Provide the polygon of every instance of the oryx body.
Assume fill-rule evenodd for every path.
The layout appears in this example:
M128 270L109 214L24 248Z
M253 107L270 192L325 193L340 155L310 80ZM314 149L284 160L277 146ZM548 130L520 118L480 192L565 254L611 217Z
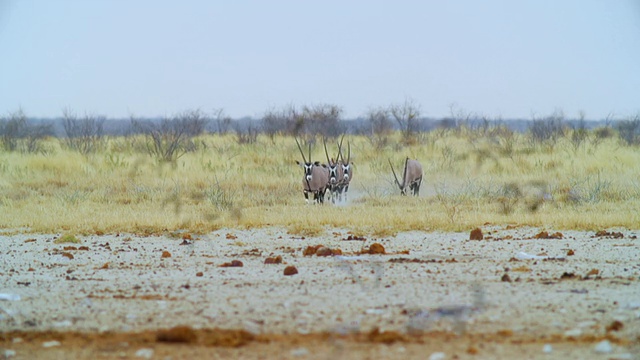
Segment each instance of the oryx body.
M344 171L341 162L337 161L333 158L330 158L327 149L325 140L323 140L323 143L327 160L328 180L327 190L329 190L331 197L332 203L336 204L336 199L340 200L343 187L343 183ZM339 147L338 154L335 158L339 158L340 154L340 145Z
M350 142L348 142L348 154L346 162L341 151L342 142L343 138L342 137L339 146L340 163L341 173L341 178L338 184L339 189L338 194L339 199L341 200L342 193L344 193L344 201L347 202L347 195L349 187L350 182L353 178L353 169L350 157Z
M306 159L297 139L296 142L303 158L303 162L296 161L297 164L303 167L304 171L302 180L304 197L307 204L309 201L309 192L314 194L313 200L319 203L324 203L324 196L329 180L329 171L326 167L326 165L321 165L319 161L313 162L311 160L311 145L309 145L309 160Z
M419 196L419 191L423 176L422 165L416 160L410 159L407 157L405 161L402 183L400 183L397 177L390 160L389 161L394 177L396 183L401 191L401 195L407 195L406 191L408 187L414 196Z

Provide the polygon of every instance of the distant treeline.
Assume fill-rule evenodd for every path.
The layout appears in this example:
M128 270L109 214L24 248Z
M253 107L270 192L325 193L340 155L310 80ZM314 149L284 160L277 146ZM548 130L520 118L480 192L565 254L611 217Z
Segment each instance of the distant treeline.
M452 129L463 126L470 128L479 128L489 126L503 126L515 132L524 133L530 130L537 120L533 119L498 119L500 120L475 118L461 120L448 117L440 118L428 118L424 117L416 120L415 128L416 132L428 132L437 129ZM210 133L218 133L222 134L232 132L249 133L253 132L264 133L270 131L264 127L264 120L248 117L236 118L227 118L222 122L215 119L208 119L203 131ZM132 125L132 119L97 117L91 117L102 121L102 135L109 136L125 136L139 134L145 132ZM367 135L375 132L369 119L360 117L351 119L338 119L335 124L340 133L359 135ZM65 119L61 117L53 118L30 118L26 119L31 126L39 128L45 128L47 135L62 138L70 136L65 129ZM603 127L615 127L621 120L610 119L594 120L564 119L561 123L570 128L583 128L588 130ZM156 117L152 118L139 118L134 120L157 124L163 123L167 118ZM387 129L393 131L401 130L401 125L392 122ZM0 117L0 131L2 131L9 119L8 117Z

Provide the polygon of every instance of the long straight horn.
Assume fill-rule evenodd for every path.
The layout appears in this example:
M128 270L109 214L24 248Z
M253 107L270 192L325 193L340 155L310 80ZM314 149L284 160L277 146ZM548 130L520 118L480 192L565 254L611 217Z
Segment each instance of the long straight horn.
M312 162L311 157L311 142L309 142L309 160L310 164Z
M391 163L390 159L388 159L391 169L393 173L396 184L400 187L398 188L402 188L402 187L398 180L397 176Z
M344 164L344 158L341 151L342 143L343 145L344 134L343 134L340 140L338 152L338 154L341 159Z
M348 141L348 156L346 164L349 164L350 162L350 141Z
M297 144L299 150L303 158L303 160L306 164L307 162L302 149L297 139L297 138L296 136L295 140Z
M327 163L330 164L331 164L331 163L328 153L326 145L326 138L323 137L323 143L326 156L327 160Z

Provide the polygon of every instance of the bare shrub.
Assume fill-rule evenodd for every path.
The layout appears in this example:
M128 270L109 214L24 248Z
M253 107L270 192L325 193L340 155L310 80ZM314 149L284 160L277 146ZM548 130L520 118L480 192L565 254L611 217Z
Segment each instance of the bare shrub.
M262 118L262 130L273 140L276 135L281 134L285 134L293 136L298 136L305 131L305 118L302 114L302 111L298 110L294 105L289 105L279 109L271 109L265 112Z
M529 129L529 133L530 139L533 144L542 144L552 148L556 145L559 139L565 136L566 128L564 121L565 117L562 111L557 110L552 114L542 119L534 119Z
M616 125L616 130L617 128L619 138L627 145L636 145L640 144L640 115L636 115L636 116L628 119L619 121Z
M83 154L87 154L92 153L102 148L104 144L104 128L105 117L86 114L84 117L80 118L68 108L63 111L63 126L66 134L65 143L67 147Z
M344 131L340 123L340 119L343 111L341 107L331 104L320 104L318 105L304 106L302 115L305 121L308 133L312 135L320 135L323 137L335 137L344 132Z
M417 139L417 134L420 129L420 124L419 120L420 112L420 107L412 100L408 99L402 104L391 105L388 110L391 116L397 123L402 134L403 142L408 145L416 143Z
M212 125L209 129L212 133L225 134L229 132L232 126L233 121L229 116L225 114L223 109L217 109L213 111L213 115L211 116L212 120L208 122Z
M54 135L53 126L52 122L44 122L36 123L29 120L23 110L21 109L9 114L7 118L0 118L0 145L7 151L17 151L29 153L45 153L47 152L42 143L46 137Z
M575 152L578 150L585 142L588 138L588 132L585 121L585 113L581 111L577 123L571 126L572 130L570 139Z
M370 125L371 130L369 134L369 138L372 144L378 149L385 147L389 141L389 136L392 132L393 128L393 124L391 120L389 110L382 108L377 108L375 109L371 109L367 112L366 117Z
M238 144L252 144L256 143L259 132L259 128L251 122L243 127L239 124L235 124L234 128L236 135L236 140Z
M196 136L202 134L209 120L200 110L191 110L176 115L170 118L164 118L159 123L148 120L131 119L132 127L136 132L144 133L147 141L146 145L148 153L161 161L168 162L172 162L176 160L187 152L195 150L195 145L192 139Z

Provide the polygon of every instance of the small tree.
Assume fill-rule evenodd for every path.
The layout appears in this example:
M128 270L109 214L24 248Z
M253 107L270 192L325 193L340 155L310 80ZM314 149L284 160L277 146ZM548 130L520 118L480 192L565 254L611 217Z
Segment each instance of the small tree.
M0 120L0 133L2 136L2 142L3 148L7 151L18 151L19 141L25 134L27 125L27 117L21 108L17 111L9 114L8 118Z
M40 122L36 123L29 120L23 110L19 109L18 111L9 114L8 118L4 119L0 119L0 138L2 147L7 151L19 151L31 153L41 152L45 152L42 143L43 139L54 134L52 122Z
M147 141L147 149L149 154L164 162L172 162L195 148L192 139L196 136L202 134L209 120L200 110L187 111L169 118L162 119L159 123L148 120L141 120L133 118L131 120L134 131L145 134Z
M344 132L340 124L340 118L343 111L339 106L331 104L320 104L318 105L304 106L302 114L309 134L316 135L320 135L323 137L335 137Z
M417 133L420 127L419 124L420 110L419 105L415 104L413 100L406 99L403 104L391 105L388 110L391 116L397 123L401 131L404 143L407 144L415 143Z
M625 120L621 120L616 124L616 128L618 131L619 138L627 145L636 145L640 144L640 114Z
M86 114L81 119L73 112L66 108L63 112L63 125L66 135L65 143L69 148L77 151L83 154L88 154L98 150L104 145L104 127L105 117Z
M554 113L542 119L534 119L529 129L530 138L532 143L544 144L550 147L554 147L559 139L565 135L566 129L564 122L565 117L563 112L557 109Z
M371 109L367 112L366 117L371 129L370 134L370 140L376 148L381 148L387 145L389 136L393 129L393 123L390 117L389 110L384 108L378 108L374 109Z

